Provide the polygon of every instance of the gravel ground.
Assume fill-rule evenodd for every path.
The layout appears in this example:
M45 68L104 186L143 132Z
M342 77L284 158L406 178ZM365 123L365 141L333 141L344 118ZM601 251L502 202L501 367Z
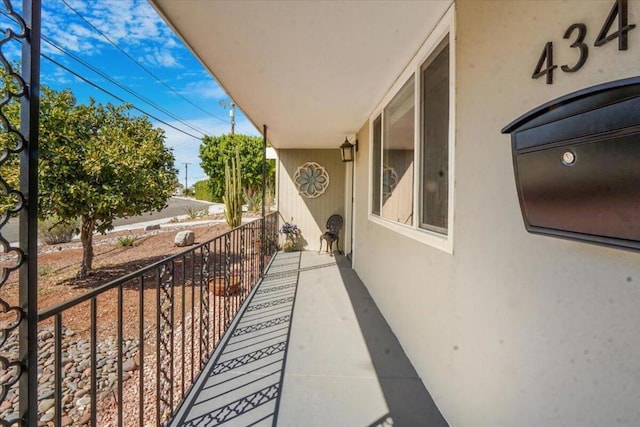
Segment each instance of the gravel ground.
M40 247L38 259L39 284L38 289L39 312L87 292L107 282L184 250L174 246L174 235L183 228L195 231L196 242L206 241L228 230L224 224L190 226L184 223L184 227L169 231L151 231L135 230L94 237L94 272L87 279L79 280L74 278L83 252L79 242ZM144 305L141 311L139 304L140 286L124 285L123 290L123 425L139 425L139 399L140 373L144 372L144 425L156 426L157 383L156 308L162 302L155 285L143 287ZM88 425L91 404L90 393L91 384L89 302L65 311L63 320L62 361L62 425ZM200 302L199 295L189 285L175 287L172 303L175 308L173 354L162 353L161 367L170 368L165 361L173 360L173 391L169 391L170 383L161 380L161 396L174 396L167 403L176 407L198 372L199 348ZM118 315L118 294L115 290L104 293L98 298L97 391L97 425L102 426L117 425L118 415L117 327ZM54 384L55 378L53 324L50 319L39 324L39 387L38 406L41 426L53 426L55 413ZM14 375L10 369L0 369L0 384L7 388L7 396L0 404L0 419L10 419L17 415L17 384L7 387ZM209 341L213 347L223 329L217 326L222 323L224 297L216 297L211 292L209 316L216 326L209 331ZM13 273L0 290L0 298L12 304L17 303L17 273ZM17 354L17 339L12 332L0 349L0 355L14 361ZM139 320L142 311L144 320L144 359L140 361ZM117 242L120 236L132 236L136 239L133 247L123 247ZM0 314L0 328L5 327L12 322L11 314ZM161 421L166 420L169 411L164 404L161 408ZM191 332L191 325L196 325L195 338ZM182 361L184 361L184 393L182 379L183 373ZM197 369L192 373L192 358ZM172 342L166 336L161 342ZM183 355L182 342L186 344ZM195 343L193 353L190 343Z

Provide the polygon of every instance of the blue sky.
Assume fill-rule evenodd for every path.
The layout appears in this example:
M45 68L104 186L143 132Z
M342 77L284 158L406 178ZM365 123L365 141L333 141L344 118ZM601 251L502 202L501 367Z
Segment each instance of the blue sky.
M98 85L162 120L197 137L202 137L201 130L210 135L218 135L230 132L229 110L222 107L219 102L231 100L145 0L47 0L42 2L42 53ZM43 57L41 63L41 83L56 89L71 88L80 103L86 103L90 96L102 103L121 103L116 99L103 93ZM198 150L200 141L152 119L157 126L166 130L166 144L173 149L179 173L180 182L184 184L184 162L188 163L189 185L206 177L199 165ZM198 130L193 129L138 99L73 59L71 54L143 97L155 103ZM241 112L236 110L236 133L259 135L257 131ZM51 45L48 41L62 48L64 52Z

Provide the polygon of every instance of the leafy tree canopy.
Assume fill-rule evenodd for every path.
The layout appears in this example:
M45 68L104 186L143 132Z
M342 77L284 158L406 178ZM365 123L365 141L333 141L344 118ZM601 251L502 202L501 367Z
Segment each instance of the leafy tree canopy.
M81 237L84 251L83 262L79 275L84 276L90 271L93 257L92 236L94 231L103 233L112 228L116 218L138 215L145 212L164 208L175 187L177 171L174 166L174 155L164 144L164 130L153 127L148 118L130 115L131 105L116 106L111 104L103 105L91 100L88 105L78 105L75 98L70 90L56 91L42 85L40 103L40 127L38 175L39 183L39 195L38 214L43 219L55 216L66 222L81 219ZM17 188L18 166L17 155L11 155L9 159L0 166L0 171L10 187ZM15 127L19 121L17 104L13 104L2 110ZM12 146L11 136L0 134L0 148ZM6 210L8 197L4 197L3 203Z
M236 149L239 153L242 172L242 180L247 194L253 194L261 191L262 183L262 161L263 157L262 138L239 134L227 134L219 136L205 136L200 146L199 155L203 171L209 176L212 196L214 200L221 201L224 193L225 177L225 163L235 156ZM275 173L275 164L267 161L267 185L273 185Z
M174 188L176 171L172 152L164 145L164 131L153 127L147 118L128 115L131 107L96 104L93 100L87 105L72 106L68 100L45 97L47 103L54 101L51 105L42 105L41 123L40 192L40 215L46 217L54 214L62 218L71 218L83 216L94 222L96 231L103 232L111 229L116 218L138 215L148 211L163 209ZM54 105L61 100L63 105Z

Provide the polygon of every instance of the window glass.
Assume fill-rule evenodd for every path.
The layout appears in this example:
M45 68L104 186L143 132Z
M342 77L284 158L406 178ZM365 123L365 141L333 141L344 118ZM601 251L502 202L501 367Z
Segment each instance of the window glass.
M382 119L380 115L374 120L373 127L373 132L372 155L373 159L372 166L372 209L372 213L376 215L380 215L381 197L381 175L380 177L381 169L381 155L382 133Z
M421 201L420 226L440 233L447 234L448 222L448 195L449 189L448 176L449 154L449 46L446 38L423 65L421 69L422 87L421 93L422 115L422 139Z
M449 153L455 143L450 134L451 124L450 109L454 108L455 99L450 98L454 76L450 71L453 53L450 48L454 42L449 35L439 32L432 37L445 36L426 46L416 55L409 65L407 74L412 73L406 81L399 80L393 87L394 91L385 97L385 103L371 117L371 219L375 222L397 232L451 253L453 249L453 230L449 218L452 214L452 204L450 174L454 160Z
M413 224L413 212L414 134L415 112L414 91L415 85L413 75L383 110L383 146L381 184L382 190L382 200L381 217L404 224Z

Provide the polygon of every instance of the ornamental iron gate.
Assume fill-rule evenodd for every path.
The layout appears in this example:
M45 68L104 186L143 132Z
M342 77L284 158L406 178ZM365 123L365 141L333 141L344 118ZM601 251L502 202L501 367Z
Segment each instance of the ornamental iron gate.
M0 420L0 425L37 425L37 178L37 165L40 57L40 0L23 0L21 10L10 0L3 0L1 5L0 72L2 91L0 97L0 328L0 407L17 404L18 408L6 419ZM11 244L2 233L2 229L12 218L19 218L19 245ZM18 299L7 298L3 288L14 274L19 274ZM8 114L11 109L19 109L19 123L11 122ZM11 54L17 44L21 45L21 59L16 63ZM17 347L8 348L11 337L19 342Z

